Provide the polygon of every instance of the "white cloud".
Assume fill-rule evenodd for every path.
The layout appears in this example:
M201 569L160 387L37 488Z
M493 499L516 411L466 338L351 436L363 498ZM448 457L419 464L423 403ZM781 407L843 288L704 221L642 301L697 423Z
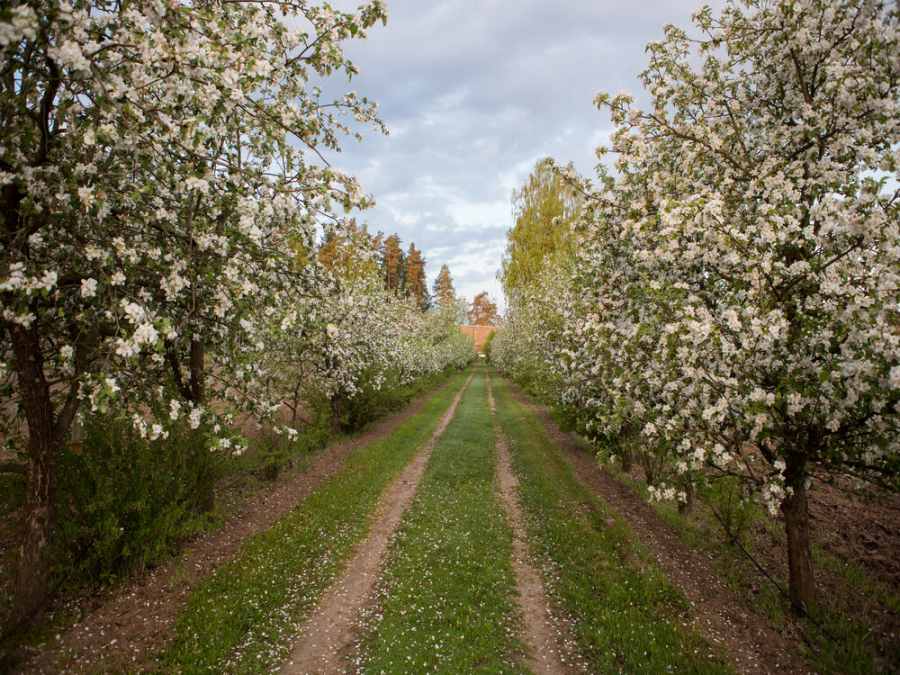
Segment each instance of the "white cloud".
M596 90L633 92L640 103L643 97L637 77L646 65L645 43L661 37L667 21L688 29L697 0L641 0L640 4L592 0L433 0L389 0L391 16L387 26L370 28L368 40L348 44L345 50L360 70L351 87L379 103L380 113L391 133L385 138L368 131L362 144L348 143L343 153L330 159L338 168L357 175L379 205L357 217L374 231L397 232L406 245L414 241L425 255L431 282L443 263L449 266L459 292L470 298L486 289L502 301L495 276L503 253L505 232L512 224L510 193L523 184L537 160L550 155L563 163L572 161L578 171L593 177L596 145L607 144L612 127L607 117L592 105ZM325 84L325 90L339 93L348 87L336 77ZM359 0L339 0L335 6L353 11ZM723 0L710 3L721 8Z

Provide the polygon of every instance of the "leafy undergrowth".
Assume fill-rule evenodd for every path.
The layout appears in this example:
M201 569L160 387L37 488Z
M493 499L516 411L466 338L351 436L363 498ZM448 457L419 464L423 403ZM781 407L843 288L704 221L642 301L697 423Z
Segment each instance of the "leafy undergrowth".
M500 424L510 443L514 469L520 477L520 495L535 558L545 563L542 573L549 596L569 622L569 629L589 672L658 673L726 673L732 671L705 639L689 626L688 605L682 593L665 579L664 572L655 564L625 523L576 480L573 470L563 453L552 444L539 420L530 409L513 399L506 381L496 377L493 384Z
M338 575L355 545L369 529L371 514L384 488L431 435L440 418L465 382L466 372L426 403L421 413L401 424L389 437L354 452L338 473L321 484L295 511L249 541L233 559L221 567L193 593L176 621L174 641L161 658L164 669L184 673L207 672L249 673L268 672L289 652L291 636L295 634L306 612Z
M875 672L900 672L900 649L894 635L879 635L865 616L864 608L855 605L859 597L866 597L866 603L877 603L896 615L900 606L900 595L886 584L870 577L861 567L830 554L814 543L813 554L817 567L826 569L859 594L825 593L817 604L808 608L813 620L796 616L783 592L766 579L744 552L725 533L708 505L701 501L696 502L692 514L681 514L672 504L651 500L645 484L626 474L614 471L613 475L651 504L659 518L674 528L684 542L694 549L708 552L717 571L747 607L768 617L779 631L802 635L799 656L817 672L847 675L853 674L864 675ZM784 590L788 588L787 580L767 560L766 552L760 548L775 539L783 549L785 536L783 522L766 517L758 505L751 503L737 507L724 501L719 493L709 493L705 499L716 504L716 512L727 522L745 550L762 564ZM817 571L817 584L823 584L822 571Z
M385 572L378 585L379 604L370 610L367 621L368 633L361 656L362 672L380 673L467 672L516 673L524 670L516 663L523 650L516 637L516 613L510 598L515 584L511 563L511 537L496 492L494 478L493 435L487 402L484 372L481 368L458 406L456 417L437 443L412 505L405 515L387 559Z

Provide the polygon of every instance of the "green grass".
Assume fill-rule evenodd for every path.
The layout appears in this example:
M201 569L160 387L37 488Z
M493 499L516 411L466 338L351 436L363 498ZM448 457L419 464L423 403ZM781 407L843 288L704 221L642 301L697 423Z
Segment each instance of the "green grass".
M507 382L495 377L492 381L500 424L512 447L513 466L520 478L520 497L535 559L545 561L542 572L548 595L571 623L570 630L589 672L658 673L726 673L732 671L707 641L689 626L688 604L681 591L671 585L626 524L575 478L573 468L560 449L553 445L538 419L529 408L512 399Z
M362 673L467 673L471 672L504 673L524 672L518 661L523 649L515 636L518 618L511 599L515 582L510 560L512 549L511 538L497 494L494 479L493 435L483 368L479 370L457 408L457 416L437 443L414 500L398 530L397 539L388 554L385 572L378 585L380 604L370 612L368 623L369 632L362 655Z
M400 425L392 435L355 452L336 475L325 481L302 504L275 525L251 539L235 557L199 586L189 599L175 623L175 640L161 657L164 670L188 673L211 672L245 673L268 672L285 657L305 613L335 579L357 543L369 529L371 514L384 488L432 434L437 422L465 381L465 373L453 380L446 389L428 401L420 414Z

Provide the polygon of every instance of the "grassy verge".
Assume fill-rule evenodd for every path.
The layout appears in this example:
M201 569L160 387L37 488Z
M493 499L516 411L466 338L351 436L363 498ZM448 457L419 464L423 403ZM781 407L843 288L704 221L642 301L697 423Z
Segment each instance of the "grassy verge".
M221 567L192 594L178 618L175 628L176 639L161 657L164 668L179 672L222 672L235 673L268 672L285 656L303 615L335 578L355 546L368 529L371 513L385 487L431 435L439 419L465 381L465 373L453 380L445 390L428 401L420 414L400 425L392 435L355 452L336 475L322 483L300 507L264 532L254 537L229 563Z
M372 609L368 623L370 631L362 655L362 672L381 673L467 673L475 671L498 673L523 672L515 661L522 648L514 636L517 618L510 597L514 587L514 575L510 564L511 538L497 494L494 480L493 435L483 372L481 368L458 406L456 418L438 442L414 500L399 529L397 539L388 554L385 572L379 583L380 606Z
M549 597L570 621L570 631L590 672L660 673L664 672L719 673L732 672L711 645L686 624L688 605L682 593L667 582L661 569L653 563L648 552L639 545L628 526L576 479L571 464L552 443L533 411L513 399L507 383L499 378L492 379L500 425L510 442L514 468L520 477L520 496L535 557L545 563L542 572Z

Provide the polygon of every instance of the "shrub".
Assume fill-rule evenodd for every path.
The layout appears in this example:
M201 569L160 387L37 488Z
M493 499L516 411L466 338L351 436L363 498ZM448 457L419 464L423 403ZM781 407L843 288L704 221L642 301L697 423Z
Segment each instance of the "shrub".
M128 421L111 415L92 415L85 418L85 444L83 452L76 454L65 447L60 460L59 499L54 548L60 573L78 576L77 582L111 581L116 577L158 562L171 555L185 538L202 527L204 519L200 514L210 508L214 483L219 471L215 454L207 448L208 433L202 428L193 431L183 422L170 423L168 437L151 441L141 436Z

